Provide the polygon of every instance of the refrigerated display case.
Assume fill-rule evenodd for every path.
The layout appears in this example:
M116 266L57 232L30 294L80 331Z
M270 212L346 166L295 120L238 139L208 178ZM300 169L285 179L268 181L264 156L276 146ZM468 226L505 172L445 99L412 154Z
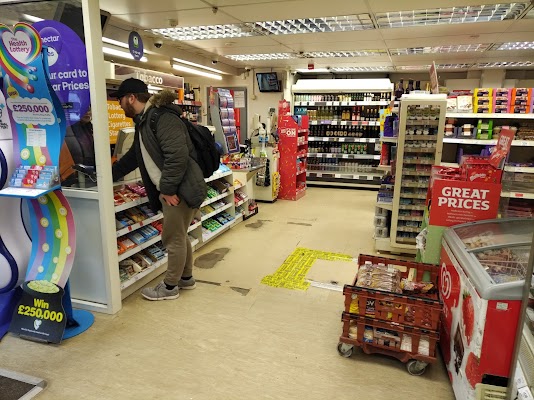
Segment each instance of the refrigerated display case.
M534 229L534 219L512 218L511 219L489 220L455 226L445 230L441 255L440 292L443 302L441 346L443 356L456 397L463 400L475 399L475 388L478 383L488 383L505 382L510 376L517 330L520 318L524 287Z

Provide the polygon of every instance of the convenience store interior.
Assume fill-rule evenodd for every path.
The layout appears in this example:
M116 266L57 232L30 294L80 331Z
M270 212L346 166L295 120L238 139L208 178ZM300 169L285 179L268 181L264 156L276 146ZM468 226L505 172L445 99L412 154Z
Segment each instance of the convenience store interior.
M262 278L274 273L297 248L351 255L378 254L375 233L376 185L331 184L325 180L309 184L305 196L297 201L259 202L259 214L195 250L197 289L180 295L177 301L147 302L139 294L141 281L122 298L107 287L108 311L95 313L95 324L86 332L57 346L29 342L9 334L0 341L0 367L45 379L48 385L38 399L216 399L239 398L291 399L352 399L359 396L375 399L455 399L441 355L422 377L408 374L404 365L392 358L358 352L350 358L341 357L336 350L341 329L340 315L345 302L340 292L312 286L305 290L291 290L263 285ZM534 88L534 2L504 3L497 1L438 0L432 4L419 0L402 1L336 0L163 0L151 2L136 0L100 0L99 8L110 14L102 34L106 69L115 63L182 76L200 103L199 123L208 122L208 87L235 88L245 91L246 115L242 117L251 132L256 113L264 120L281 99L296 102L292 88L300 80L389 79L393 91L400 80L420 81L422 90L430 81L428 70L435 62L440 85L452 90L483 88ZM0 22L9 25L20 20L53 19L58 2L80 6L93 0L0 4ZM144 43L146 61L128 59L128 36L132 29L140 33ZM280 92L259 92L255 73L275 72L282 83ZM442 162L454 163L456 148L444 147ZM532 155L529 147L514 150L522 162ZM103 286L119 285L118 276L104 279ZM147 276L143 284L159 282L161 275ZM403 253L385 256L405 260L413 256ZM95 142L95 153L110 145ZM82 289L73 281L73 294ZM116 257L106 263L117 265Z

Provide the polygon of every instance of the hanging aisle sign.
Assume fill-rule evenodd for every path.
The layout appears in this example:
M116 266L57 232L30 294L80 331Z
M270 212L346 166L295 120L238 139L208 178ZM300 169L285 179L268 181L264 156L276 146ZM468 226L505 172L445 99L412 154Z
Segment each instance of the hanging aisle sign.
M122 81L129 78L136 78L148 85L154 85L177 89L184 89L184 78L170 74L153 71L134 67L115 64L115 79Z
M0 24L0 74L6 106L2 107L2 114L7 111L11 129L14 164L18 167L9 180L9 187L0 191L0 196L19 197L28 203L32 242L32 246L21 300L13 311L13 318L9 329L12 333L39 341L59 343L63 336L67 319L62 304L64 289L72 267L76 245L74 220L71 209L59 186L58 169L60 153L66 130L66 120L62 105L51 84L46 67L48 53L36 29L26 23L17 23L13 29ZM20 214L20 208L12 211Z
M143 57L144 51L143 42L141 37L138 32L134 31L132 31L129 35L129 41L128 39L129 48L130 52L134 59L134 60L139 61Z

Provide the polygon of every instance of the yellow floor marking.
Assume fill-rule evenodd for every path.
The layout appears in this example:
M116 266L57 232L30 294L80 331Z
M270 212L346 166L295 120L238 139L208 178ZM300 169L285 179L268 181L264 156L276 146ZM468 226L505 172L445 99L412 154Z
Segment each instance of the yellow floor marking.
M261 282L266 285L274 287L278 287L290 289L307 290L310 285L306 280L306 275L313 264L318 259L332 261L349 261L354 260L352 256L336 253L327 252L302 248L297 248L283 263L274 274L264 277Z

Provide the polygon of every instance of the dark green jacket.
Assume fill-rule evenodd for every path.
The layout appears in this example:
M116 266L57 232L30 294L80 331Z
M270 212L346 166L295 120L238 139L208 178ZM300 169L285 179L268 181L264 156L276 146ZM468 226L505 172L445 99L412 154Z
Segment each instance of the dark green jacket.
M155 107L179 107L166 101L166 97L159 94L151 98L152 105L140 116L136 117L136 126L134 142L131 148L118 162L113 165L113 180L116 181L130 172L139 167L147 192L152 209L156 211L162 208L159 198L159 194L171 195L175 194L191 208L199 208L206 197L207 191L207 186L204 180L202 171L195 160L196 152L186 127L179 117L169 112L161 115L157 124L156 134L153 133L150 127L150 117ZM159 192L150 178L143 159L139 134L147 151L154 162L161 171L160 188Z

